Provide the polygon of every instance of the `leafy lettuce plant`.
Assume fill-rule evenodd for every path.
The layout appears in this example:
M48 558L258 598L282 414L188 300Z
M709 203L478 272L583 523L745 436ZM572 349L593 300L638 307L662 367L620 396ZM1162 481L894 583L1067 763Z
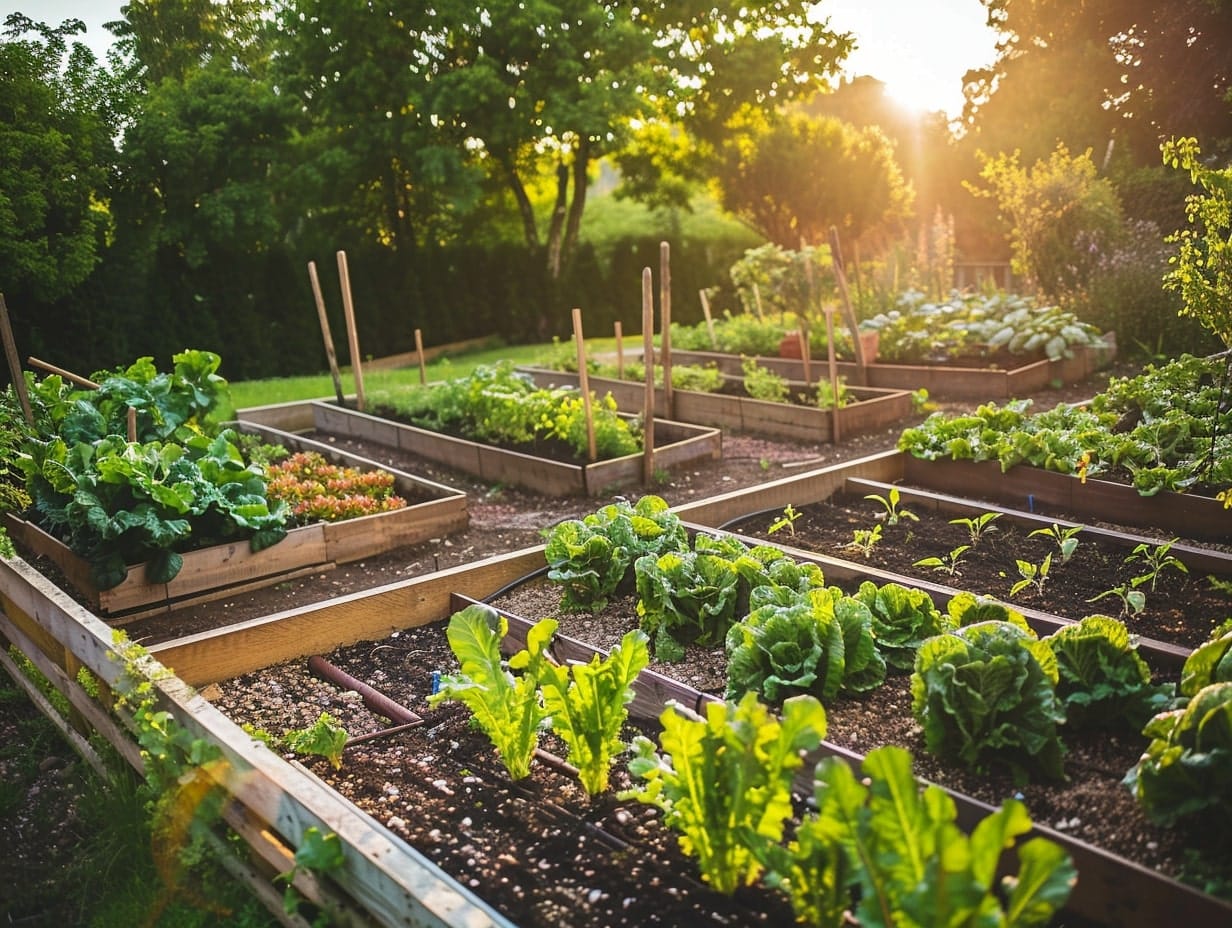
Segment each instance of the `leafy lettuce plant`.
M842 691L863 692L878 687L885 681L886 665L873 639L871 614L866 604L835 589L818 589L803 593L784 590L781 601L761 605L729 630L726 640L728 659L727 699L735 699L752 690L774 704L792 695L811 694L824 704Z
M545 651L558 625L555 619L544 619L534 625L527 634L527 648L511 656L507 664L501 660L500 643L508 631L508 621L489 606L475 604L452 615L447 630L447 639L460 664L460 673L441 676L439 692L428 698L432 707L445 700L461 701L471 712L475 723L490 739L511 778L517 780L529 775L531 761L538 744L541 731L547 727L548 716L538 684L539 677L546 662Z
M620 643L602 661L596 654L588 664L575 664L568 667L546 663L540 665L539 670L544 706L549 715L552 730L563 739L568 747L568 759L578 768L580 781L588 794L595 795L607 789L611 762L616 753L625 745L618 739L627 716L627 705L634 695L631 684L649 661L646 636L637 629L624 634Z
M642 556L634 564L638 601L637 605L640 627L652 639L656 658L665 661L675 661L684 658L684 645L690 643L708 646L722 642L733 620L740 591L740 575L732 561L720 555L696 550Z
M1201 689L1214 683L1232 682L1232 618L1215 628L1205 642L1191 653L1184 663L1178 690L1181 697L1192 697Z
M670 705L661 716L660 752L644 735L635 739L629 773L645 782L642 786L622 793L620 798L633 798L663 810L665 824L679 833L679 845L685 854L696 858L704 880L718 892L729 895L743 885L751 885L762 872L758 848L764 844L781 842L785 822L793 813L791 791L793 776L803 763L801 753L817 746L826 733L825 712L818 700L806 695L786 699L777 718L750 691L737 703L709 702L704 719Z
M914 716L923 728L928 751L981 772L995 765L1007 767L1017 781L1024 782L1034 773L1062 780L1064 747L1057 731L1066 718L1055 688L1058 678L1057 661L1049 646L1010 623L993 621L975 624L927 640L919 650L911 682Z
M1232 682L1217 682L1196 690L1185 707L1162 712L1148 722L1142 733L1151 739L1140 760L1127 774L1124 780L1149 818L1161 824L1171 826L1187 820L1201 821L1205 828L1220 831L1232 826L1232 798L1227 787L1232 780Z
M1022 612L991 596L974 594L968 591L961 591L952 597L947 604L947 616L950 629L967 626L989 621L1009 622L1033 638L1037 636Z
M916 653L924 641L954 627L954 623L936 609L932 599L926 592L894 583L888 583L880 587L871 581L864 581L854 596L870 609L873 635L878 649L890 670L898 672L910 672L915 666Z
M800 923L835 928L846 925L852 887L859 889L855 916L864 928L929 928L942 925L1043 926L1063 907L1076 881L1076 868L1060 846L1044 838L1033 838L1017 846L1018 873L999 877L1002 854L1033 826L1024 804L1012 798L979 822L969 836L958 826L955 802L938 786L921 784L912 776L912 754L898 746L884 746L871 751L862 763L863 781L839 758L825 758L817 765L815 777L816 812L805 817L789 845L768 848L766 883L786 891Z
M563 520L549 532L545 553L549 568L548 577L562 587L562 608L568 611L597 611L605 606L609 597L619 590L632 588L633 578L631 568L634 561L642 555L687 550L688 538L683 524L660 496L646 495L633 504L621 500L604 506L580 520Z
M1137 731L1157 712L1165 707L1171 686L1152 684L1150 669L1137 651L1136 646L1123 622L1103 615L1092 615L1061 629L1044 639L1056 657L1059 676L1056 690L1058 698L1064 703L1068 726L1076 727L1128 725Z

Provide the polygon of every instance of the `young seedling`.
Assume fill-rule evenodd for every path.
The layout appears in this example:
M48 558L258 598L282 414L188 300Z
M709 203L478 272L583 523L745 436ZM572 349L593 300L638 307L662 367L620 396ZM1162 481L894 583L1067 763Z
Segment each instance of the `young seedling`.
M801 515L799 511L795 510L791 503L788 503L784 509L782 515L773 522L768 528L768 534L774 534L782 530L786 529L790 535L794 536L795 532L794 524Z
M1022 579L1018 581L1011 587L1010 594L1013 597L1028 586L1034 586L1038 595L1042 595L1050 570L1052 561L1052 555L1050 551L1039 565L1016 558L1017 568Z
M1146 597L1143 592L1134 588L1137 584L1132 581L1130 583L1109 589L1086 601L1092 603L1110 596L1116 596L1122 601L1122 607L1120 617L1128 618L1140 615L1145 609Z
M879 523L869 530L859 529L853 531L853 540L843 547L846 549L854 550L867 560L873 549L882 538L883 525Z
M877 502L883 507L885 524L891 526L897 525L901 519L909 519L913 521L919 521L918 516L909 510L899 505L901 496L897 487L891 487L886 497L876 494L868 494L863 498Z
M928 557L914 562L913 566L930 567L951 577L957 574L958 565L964 554L970 549L972 545L960 545L943 557Z
M1038 529L1029 533L1030 536L1045 536L1053 539L1057 545L1061 558L1060 563L1065 564L1071 559L1080 541L1076 536L1085 526L1074 526L1063 528L1058 523L1054 523L1050 527Z
M968 530L971 542L971 546L975 546L987 534L997 530L997 526L990 524L1000 517L1000 513L987 512L972 518L959 518L950 520L950 524L961 525Z
M1146 572L1132 579L1131 584L1135 588L1149 581L1151 592L1155 591L1159 574L1169 567L1188 574L1187 566L1169 552L1171 548L1179 539L1175 538L1170 541L1153 547L1146 543L1142 543L1135 547L1130 555L1125 558L1126 563L1142 562L1148 568Z

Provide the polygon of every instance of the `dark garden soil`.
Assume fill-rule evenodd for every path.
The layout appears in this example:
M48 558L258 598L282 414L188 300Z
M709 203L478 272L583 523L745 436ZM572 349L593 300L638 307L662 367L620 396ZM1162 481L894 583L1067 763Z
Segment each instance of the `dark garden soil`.
M1134 634L1194 648L1207 638L1212 628L1232 615L1232 596L1211 584L1206 574L1167 566L1156 578L1133 587L1133 580L1149 573L1149 565L1130 548L1123 548L1077 533L1078 544L1068 561L1063 563L1057 541L999 519L973 544L967 526L952 523L947 515L903 505L917 520L902 517L896 525L887 525L882 504L853 494L837 494L825 501L798 507L800 514L790 530L782 529L772 534L767 529L782 513L762 514L726 526L730 531L872 567L994 597L1008 603L1075 620L1094 613L1123 617ZM1022 577L1017 563L1020 559L1039 566L1050 553L1053 561L1042 587L1033 583L1012 596L1010 590ZM1091 601L1114 588L1135 589L1145 594L1146 604L1140 615L1122 615L1123 599L1115 594ZM852 546L855 531L868 530L881 523L881 539L866 555ZM943 561L942 567L914 566L916 561L934 557ZM1152 548L1171 539L1161 536ZM968 550L950 556L965 544Z

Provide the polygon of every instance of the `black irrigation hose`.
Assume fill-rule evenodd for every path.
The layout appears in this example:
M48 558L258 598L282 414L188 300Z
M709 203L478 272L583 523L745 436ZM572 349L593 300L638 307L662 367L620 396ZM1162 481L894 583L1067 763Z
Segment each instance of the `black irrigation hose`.
M732 524L770 515L782 513L782 507L771 507L744 514L732 518L716 526L714 530L721 531L728 530L728 526Z
M546 564L514 580L490 594L480 600L481 603L489 604L494 600L500 598L519 586L547 573L550 566Z

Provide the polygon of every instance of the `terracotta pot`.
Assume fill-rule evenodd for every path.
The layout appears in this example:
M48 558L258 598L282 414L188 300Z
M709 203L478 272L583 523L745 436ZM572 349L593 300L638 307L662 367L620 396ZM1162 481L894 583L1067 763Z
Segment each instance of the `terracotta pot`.
M779 350L779 357L799 359L802 357L800 344L800 340L798 331L788 331L780 341Z

